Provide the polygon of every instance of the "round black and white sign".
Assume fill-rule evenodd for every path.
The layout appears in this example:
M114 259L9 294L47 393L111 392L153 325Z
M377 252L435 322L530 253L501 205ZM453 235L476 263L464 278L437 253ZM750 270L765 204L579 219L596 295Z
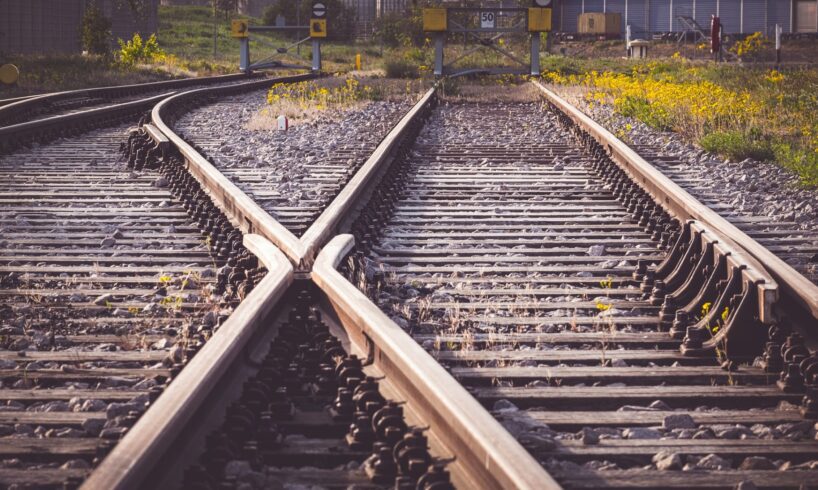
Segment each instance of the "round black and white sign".
M536 7L545 8L551 7L552 0L534 0L534 3Z
M324 18L326 14L326 4L319 2L315 2L312 7L312 14L313 18Z

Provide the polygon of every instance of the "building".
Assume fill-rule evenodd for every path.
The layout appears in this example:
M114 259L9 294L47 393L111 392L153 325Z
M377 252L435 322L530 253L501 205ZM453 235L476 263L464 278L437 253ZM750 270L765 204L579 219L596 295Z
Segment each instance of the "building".
M579 14L587 12L600 12L621 13L623 33L626 25L630 25L635 36L648 37L653 34L686 31L684 18L693 19L702 27L709 28L711 15L719 15L726 34L761 32L772 36L776 24L781 25L785 33L818 33L818 0L554 0L553 22L556 30L568 33L577 33L577 21Z
M363 38L367 38L371 36L374 31L375 21L379 18L389 14L405 12L407 8L411 5L411 0L343 0L344 5L353 11L355 15L356 37Z
M86 7L90 0L0 0L0 53L77 53L81 52L80 33L81 20ZM115 0L95 0L97 4L112 24L112 47L116 45L117 38L130 39L136 31L144 37L156 32L158 25L158 0L147 0L145 9L136 15L125 3Z

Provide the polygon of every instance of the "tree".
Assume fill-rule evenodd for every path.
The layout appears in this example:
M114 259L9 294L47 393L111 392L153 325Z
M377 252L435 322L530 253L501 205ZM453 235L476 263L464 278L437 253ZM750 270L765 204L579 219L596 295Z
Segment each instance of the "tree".
M80 37L83 49L92 54L106 55L110 52L111 30L111 21L103 15L102 11L97 7L95 2L91 2L86 9L82 17Z
M229 18L229 14L234 13L238 11L238 0L214 0L216 5L216 9L222 11L225 18Z

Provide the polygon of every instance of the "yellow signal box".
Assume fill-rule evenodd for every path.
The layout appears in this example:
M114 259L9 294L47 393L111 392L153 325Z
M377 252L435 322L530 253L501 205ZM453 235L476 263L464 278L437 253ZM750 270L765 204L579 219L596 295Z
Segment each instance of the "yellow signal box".
M250 35L248 29L249 25L248 20L244 19L235 19L231 21L231 37L236 38L246 38Z
M447 29L447 10L444 8L424 8L422 13L423 15L423 30L426 32L445 32Z
M552 30L552 8L528 8L528 32L544 32Z
M314 18L310 20L310 37L315 38L327 38L327 19L316 19Z
M15 84L18 80L19 76L19 69L15 65L11 64L5 64L0 67L0 84L11 85Z

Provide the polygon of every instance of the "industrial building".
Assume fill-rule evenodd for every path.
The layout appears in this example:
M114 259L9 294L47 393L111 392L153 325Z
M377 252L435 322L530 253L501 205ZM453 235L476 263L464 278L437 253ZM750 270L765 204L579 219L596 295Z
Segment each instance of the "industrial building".
M719 16L726 34L760 32L772 35L776 24L781 25L784 33L818 33L818 0L555 0L553 18L555 30L568 33L577 33L579 14L591 12L620 13L622 33L629 24L634 35L647 37L654 34L687 30L684 18L695 20L701 27L709 27L712 14Z
M772 35L776 24L781 25L784 33L818 33L818 0L553 0L553 23L555 31L567 33L579 33L579 15L585 13L619 13L621 18L620 33L624 33L626 25L630 25L635 36L646 37L655 34L686 31L689 25L685 20L692 20L704 28L709 27L711 15L719 15L726 34L761 32ZM358 22L368 24L386 13L404 10L411 1L407 0L344 0L347 5L356 11ZM465 2L471 5L499 6L504 5L530 5L529 1L497 0L479 2ZM451 0L440 0L442 6L452 6L464 3Z
M81 51L80 34L81 19L87 6L92 0L0 0L0 53L77 53ZM144 36L156 32L158 25L158 0L148 0L144 2L145 7L137 14L128 7L126 2L115 0L95 0L96 4L111 21L112 46L118 38L130 39L136 31Z

